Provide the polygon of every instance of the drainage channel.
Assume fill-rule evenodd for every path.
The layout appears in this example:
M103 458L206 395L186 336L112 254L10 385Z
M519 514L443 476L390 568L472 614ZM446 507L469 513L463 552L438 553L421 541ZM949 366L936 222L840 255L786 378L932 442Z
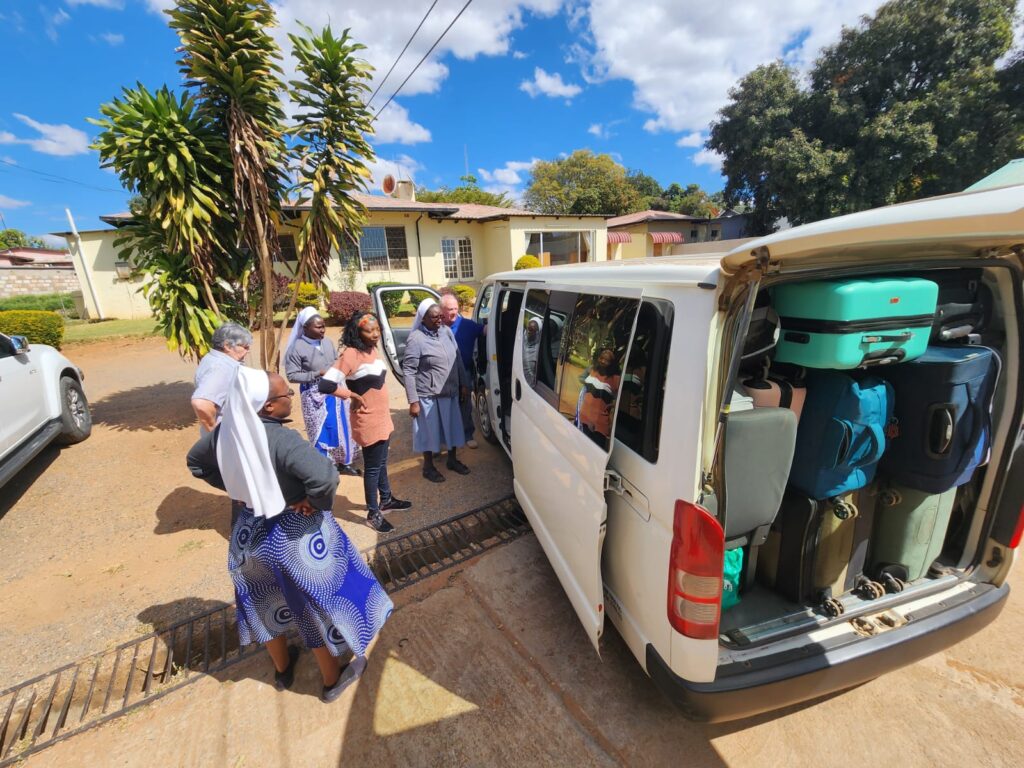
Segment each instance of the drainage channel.
M6 689L0 692L0 768L10 765L24 757L119 716L208 675L214 675L259 652L259 646L239 647L234 606L225 605ZM385 589L391 594L529 532L527 520L512 497L470 511L373 546L363 553Z

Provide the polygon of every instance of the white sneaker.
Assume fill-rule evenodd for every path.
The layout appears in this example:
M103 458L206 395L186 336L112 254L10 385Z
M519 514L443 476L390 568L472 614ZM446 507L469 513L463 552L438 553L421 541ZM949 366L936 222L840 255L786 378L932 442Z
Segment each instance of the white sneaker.
M472 449L476 449L478 448L478 444L476 440L474 439L469 439L466 444L468 448Z

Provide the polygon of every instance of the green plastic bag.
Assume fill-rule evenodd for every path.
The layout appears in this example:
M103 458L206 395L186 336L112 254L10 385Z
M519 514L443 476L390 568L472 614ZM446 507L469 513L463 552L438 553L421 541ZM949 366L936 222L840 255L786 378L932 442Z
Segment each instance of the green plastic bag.
M723 579L721 609L724 612L739 603L740 599L739 591L743 572L744 552L741 547L724 552L724 558Z

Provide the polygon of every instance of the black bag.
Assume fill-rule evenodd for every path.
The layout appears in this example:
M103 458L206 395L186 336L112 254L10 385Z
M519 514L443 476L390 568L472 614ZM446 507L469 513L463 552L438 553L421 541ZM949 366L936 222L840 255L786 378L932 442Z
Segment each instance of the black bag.
M982 282L982 269L962 269L953 271L931 272L923 275L939 285L937 310L930 340L946 342L967 339L985 329L991 318L992 298L990 288Z

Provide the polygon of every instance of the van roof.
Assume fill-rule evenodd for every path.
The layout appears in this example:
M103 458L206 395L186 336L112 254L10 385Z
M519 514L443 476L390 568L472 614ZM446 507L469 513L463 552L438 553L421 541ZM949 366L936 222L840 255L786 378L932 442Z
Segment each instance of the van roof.
M691 255L592 262L522 271L510 271L492 275L493 279L523 281L532 278L570 283L602 281L641 283L717 282L717 271L733 275L754 260L759 249L767 249L772 264L781 268L873 259L889 254L975 255L982 249L1024 244L1024 184L941 196L855 213L807 224L748 241L728 252L714 251L728 242L708 243L709 252Z

